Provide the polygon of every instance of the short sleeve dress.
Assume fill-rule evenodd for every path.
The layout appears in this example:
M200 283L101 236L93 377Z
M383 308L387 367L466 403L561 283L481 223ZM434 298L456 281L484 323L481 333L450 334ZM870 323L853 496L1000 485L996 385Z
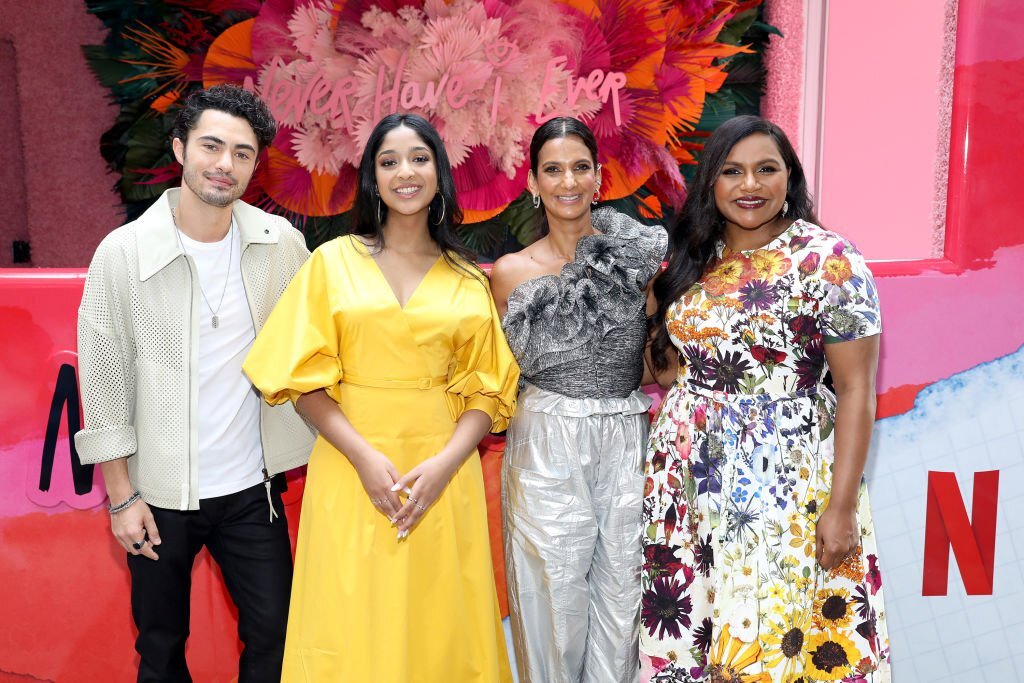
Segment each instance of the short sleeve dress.
M373 507L351 462L321 436L311 454L303 498L282 680L315 683L330 681L432 682L445 680L487 683L511 681L493 574L483 477L479 458L470 456L409 536L399 542L392 524ZM243 368L270 403L279 403L322 388L337 402L352 425L403 474L447 444L461 413L476 408L491 416L494 430L503 430L513 412L519 372L502 332L485 277L461 272L439 257L403 309L371 255L358 239L345 235L318 248L293 280L256 340Z
M858 503L861 543L843 563L826 573L815 559L815 523L829 500L834 452L835 396L821 384L827 368L823 345L877 335L882 330L876 287L860 253L846 238L799 219L762 249L731 253L721 244L711 270L669 309L668 330L681 358L678 382L668 391L653 428L647 455L641 641L642 681L683 682L733 680L793 683L840 680L876 683L889 680L888 643L878 558L866 488L862 482Z

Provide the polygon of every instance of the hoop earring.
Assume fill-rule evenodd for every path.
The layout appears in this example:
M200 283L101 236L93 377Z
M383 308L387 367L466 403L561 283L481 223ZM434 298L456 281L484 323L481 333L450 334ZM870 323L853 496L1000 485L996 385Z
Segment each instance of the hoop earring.
M378 225L382 227L383 221L383 216L382 205L380 197L378 195L378 206L377 211Z
M789 209L789 205L788 200L784 200L784 201L781 214L784 218L787 214Z
M537 194L532 194L532 204L535 209L539 209L541 204L541 197Z
M442 207L440 216L437 221L434 225L439 226L443 223L445 215L446 207L444 196L438 192L438 196L442 199Z

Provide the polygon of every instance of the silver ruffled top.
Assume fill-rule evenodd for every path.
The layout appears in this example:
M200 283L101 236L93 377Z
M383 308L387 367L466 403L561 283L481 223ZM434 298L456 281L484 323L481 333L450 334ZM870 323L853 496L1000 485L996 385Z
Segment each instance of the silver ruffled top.
M606 206L592 212L592 223L599 233L579 239L574 261L566 264L558 275L545 275L522 283L511 292L502 324L510 346L518 362L524 380L540 388L574 398L625 398L638 388L643 372L642 354L646 339L645 288L659 269L667 248L667 233L659 226L646 226Z

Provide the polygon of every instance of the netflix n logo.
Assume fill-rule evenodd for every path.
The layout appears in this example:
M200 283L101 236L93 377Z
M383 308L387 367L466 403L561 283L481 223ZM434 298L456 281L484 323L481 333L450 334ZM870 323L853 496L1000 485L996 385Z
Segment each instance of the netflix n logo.
M974 475L971 516L969 517L955 474L951 472L929 471L927 499L922 596L947 596L949 557L952 548L967 595L991 595L993 590L999 470L977 472Z

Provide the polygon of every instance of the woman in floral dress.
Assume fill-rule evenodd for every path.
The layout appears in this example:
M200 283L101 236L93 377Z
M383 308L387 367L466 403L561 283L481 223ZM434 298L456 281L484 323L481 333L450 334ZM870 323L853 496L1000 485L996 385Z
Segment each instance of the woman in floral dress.
M746 683L889 682L888 643L875 538L863 473L874 417L880 315L875 285L861 255L847 239L816 225L802 168L781 129L759 117L745 116L728 121L710 137L677 227L669 267L654 285L657 304L651 362L673 381L652 430L646 465L644 563L642 576L641 679L650 682L742 681ZM835 394L821 383L831 369Z

